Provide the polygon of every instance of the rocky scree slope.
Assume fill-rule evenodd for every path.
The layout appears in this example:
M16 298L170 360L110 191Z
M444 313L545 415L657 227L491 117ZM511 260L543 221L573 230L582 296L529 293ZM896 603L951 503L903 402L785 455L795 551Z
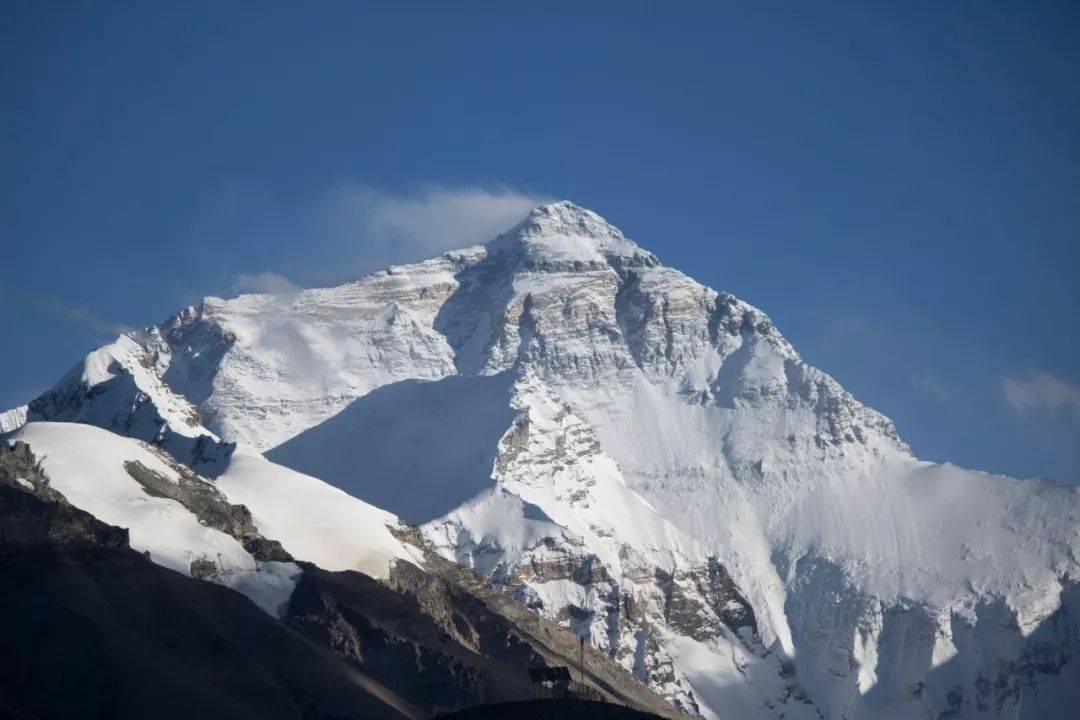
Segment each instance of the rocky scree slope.
M1077 695L1076 589L1080 502L1076 488L989 475L916 460L887 418L858 402L829 376L807 365L762 311L666 267L597 215L565 201L543 206L496 240L333 288L205 301L166 322L97 350L48 393L3 417L9 429L25 418L93 423L153 443L221 484L229 497L256 487L251 473L230 481L239 468L261 462L323 479L418 526L433 552L477 571L545 617L564 623L685 711L713 718L732 713L754 717L1051 717Z

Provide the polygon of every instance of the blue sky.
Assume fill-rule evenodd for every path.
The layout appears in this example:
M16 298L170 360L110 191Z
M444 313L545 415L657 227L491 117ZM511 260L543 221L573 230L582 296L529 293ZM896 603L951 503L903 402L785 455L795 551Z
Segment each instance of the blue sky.
M245 3L14 3L1 20L0 306L4 309L6 348L0 355L0 407L22 403L52 383L84 353L122 328L156 322L201 296L284 284L327 284L474 240L541 197L569 198L602 214L669 264L764 308L804 356L893 420L920 456L996 472L1080 482L1080 250L1080 7L1073 3L969 3L663 4L534 4L520 11L509 4Z

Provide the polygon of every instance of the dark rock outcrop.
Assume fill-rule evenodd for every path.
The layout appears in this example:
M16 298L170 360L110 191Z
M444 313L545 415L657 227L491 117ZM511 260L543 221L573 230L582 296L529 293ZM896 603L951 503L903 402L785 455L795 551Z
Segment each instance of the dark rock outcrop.
M579 670L579 642L572 632L529 611L526 607L490 586L482 577L429 553L426 570L406 563L397 563L387 584L355 572L326 572L308 564L292 598L287 622L313 641L332 650L360 670L429 712L448 712L480 704L522 700L533 696L526 669L546 665L569 665ZM590 648L585 652L585 681L610 702L641 708L670 717L678 713L624 670Z
M615 704L594 702L576 699L550 699L498 704L473 708L448 715L440 716L442 720L503 720L508 717L517 720L547 720L551 718L559 718L563 720L656 720L659 716Z
M32 456L20 449L0 448L0 578L0 717L57 718L330 718L420 718L420 713L385 688L267 615L248 599L227 588L188 577L156 565L127 546L127 530L107 525L60 499L46 499L24 485L33 484L25 473ZM16 466L25 482L14 481L11 471Z
M148 495L176 500L190 511L204 525L219 530L237 539L252 556L261 561L278 561L287 562L293 559L284 549L278 541L267 539L258 532L247 506L230 504L225 497L212 483L202 479L185 466L175 462L163 452L158 451L160 456L179 473L179 481L175 482L137 461L124 462L126 472L141 485Z

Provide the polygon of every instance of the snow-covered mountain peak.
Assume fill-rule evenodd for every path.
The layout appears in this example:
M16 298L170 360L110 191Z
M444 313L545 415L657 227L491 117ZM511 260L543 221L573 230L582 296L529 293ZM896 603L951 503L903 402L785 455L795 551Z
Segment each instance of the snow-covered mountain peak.
M622 232L595 212L564 200L539 206L530 212L522 222L486 245L491 253L522 251L529 264L542 266L546 263L553 263L560 269L566 268L560 263L577 263L576 269L588 268L591 264L610 260L621 263L630 258L638 258L641 263L657 264L655 257L624 236Z
M432 549L479 571L552 619L566 622L678 705L709 718L734 707L741 716L933 717L985 706L993 716L1012 717L1023 695L1017 683L1042 683L1053 698L1068 653L1080 655L1076 577L1080 577L1080 492L918 462L885 416L861 404L832 377L806 363L762 310L664 265L597 214L566 201L543 205L491 242L389 270L337 287L207 300L159 325L94 351L49 393L0 417L5 432L34 419L94 424L161 447L264 515L268 527L290 529L295 502L256 508L265 461L248 446L310 481L280 484L311 496L318 478L419 526ZM314 559L326 544L300 545L296 556ZM352 536L344 516L335 544Z

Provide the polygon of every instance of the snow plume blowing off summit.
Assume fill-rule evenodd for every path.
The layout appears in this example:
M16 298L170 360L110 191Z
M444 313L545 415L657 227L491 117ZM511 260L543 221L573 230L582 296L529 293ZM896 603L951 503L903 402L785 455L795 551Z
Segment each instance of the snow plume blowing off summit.
M84 446L58 439L65 421L88 424L150 444L142 445L207 478L231 501L246 504L260 530L297 560L384 576L388 565L420 557L402 533L441 557L471 568L542 616L565 625L683 711L707 718L1064 718L1080 699L1079 489L976 472L915 459L889 419L856 400L828 375L807 365L763 312L728 293L711 290L658 260L596 214L566 201L536 207L514 227L489 242L329 288L212 299L93 352L51 390L4 418L15 436L48 451L47 469L61 478L78 475L78 465L62 458ZM243 549L220 538L164 534L108 509L129 496L118 479L109 498L58 480L74 503L110 522L132 522L132 538L183 570L186 542L231 547L234 586L259 587L258 600L272 611L288 592L289 562L245 574Z

